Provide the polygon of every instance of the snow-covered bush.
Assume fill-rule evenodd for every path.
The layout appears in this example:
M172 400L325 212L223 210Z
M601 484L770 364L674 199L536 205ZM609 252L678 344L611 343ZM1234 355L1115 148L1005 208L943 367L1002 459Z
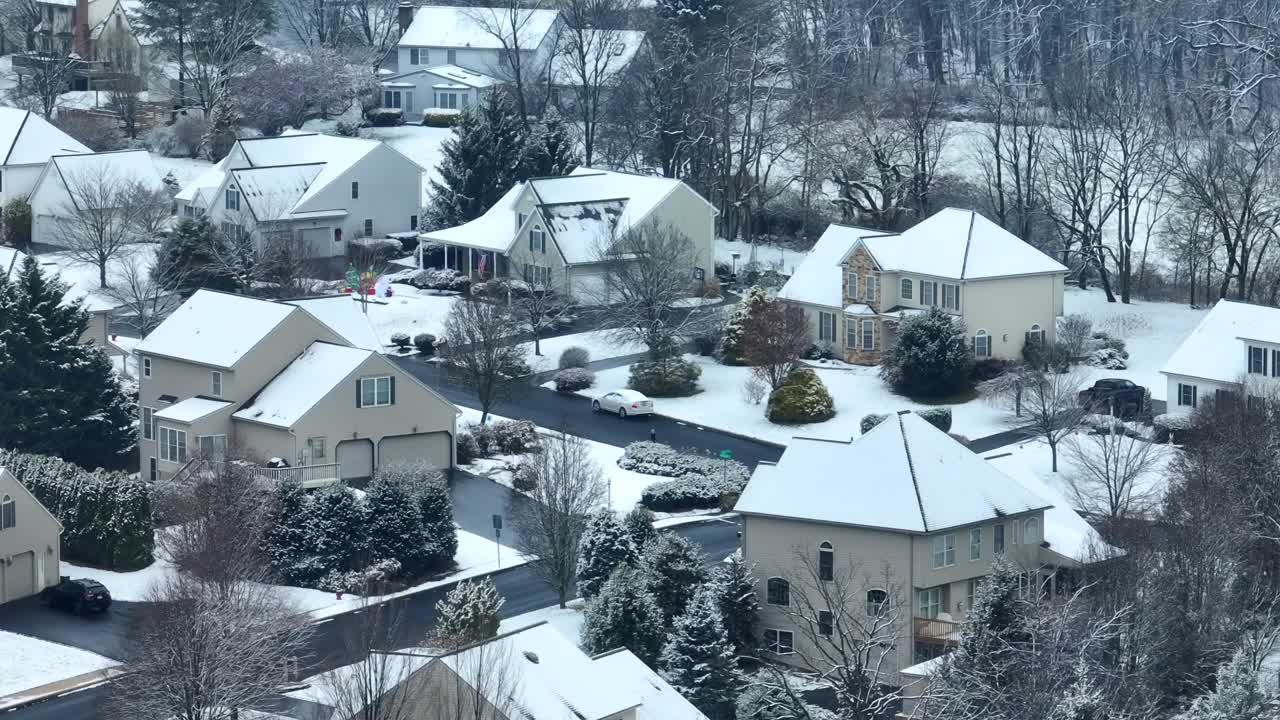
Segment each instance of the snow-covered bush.
M391 342L401 350L407 350L411 340L410 336L406 333L402 332L396 332L391 335Z
M453 269L423 269L419 270L407 269L390 275L390 282L407 284L420 289L462 291L467 289L470 284L469 279Z
M524 492L531 492L537 488L538 472L537 467L534 463L528 462L523 462L518 464L512 474L512 487L517 490Z
M482 451L476 438L470 432L459 432L456 441L456 452L458 464L468 464L479 458L483 457Z
M809 360L830 360L837 359L838 355L834 347L831 343L825 341L812 344L806 349L802 355L803 358Z
M1089 366L1098 367L1106 369L1119 370L1127 369L1127 364L1124 351L1119 351L1113 348L1105 347L1091 351L1086 358L1086 362Z
M436 604L437 619L434 637L449 647L458 647L493 638L497 633L500 623L500 611L506 599L499 593L491 578L481 580L461 582Z
M334 127L334 134L341 137L359 137L359 133L360 127L358 123L346 120L338 120Z
M329 572L316 583L316 589L337 594L342 593L355 593L363 589L363 579L362 574L356 571L339 571L335 570Z
M729 493L740 494L747 483L717 476L686 475L676 479L654 483L646 487L641 493L641 503L650 510L656 512L682 512L690 510L715 508L719 506L722 496Z
M423 126L439 128L445 128L452 127L457 124L460 116L457 112L449 112L438 109L429 109L423 111L422 122Z
M891 416L889 414L881 413L871 413L864 416L860 422L860 430L861 434L865 434Z
M672 358L660 361L642 361L631 365L627 387L652 397L686 397L696 393L698 380L701 375L701 369L698 365L680 358Z
M403 110L398 108L391 108L381 107L370 110L366 116L372 126L377 127L388 127L402 125L404 124Z
M783 384L773 391L770 395L765 416L773 423L801 423L822 422L835 416L835 410L833 400L822 381L812 369L799 367L792 370Z
M745 348L745 329L749 318L754 314L762 311L769 301L768 291L762 287L754 286L747 290L730 315L725 326L720 350L722 362L727 365L742 365Z
M711 476L724 477L744 485L751 475L746 465L736 460L726 460L712 456L680 452L668 445L647 441L639 441L628 445L618 463L621 468L641 473L678 478L688 476Z
M500 420L481 425L469 424L467 430L475 439L480 449L482 457L489 457L494 455L521 454L533 451L538 447L539 442L535 424L531 421L515 420Z
M660 657L662 676L687 700L709 717L729 717L733 715L733 704L740 686L735 651L725 628L714 585L702 584L683 612L675 618L670 638Z
M1123 339L1114 336L1104 331L1095 331L1088 343L1088 348L1092 350L1103 349L1108 349L1113 350L1123 358L1128 359L1129 355L1126 350L1126 345Z
M582 368L572 367L558 371L554 378L555 388L558 392L570 393L592 387L595 381L595 375L592 371Z
M963 323L935 306L926 313L910 317L901 322L897 340L883 355L881 375L896 391L909 396L940 397L956 393L969 387L974 358Z
M429 355L433 354L435 350L436 336L430 333L418 333L413 338L414 347L423 355Z
M641 572L628 566L619 566L603 586L597 596L587 604L581 635L581 643L584 650L593 655L625 647L647 664L655 664L665 636L662 613Z
M934 407L921 410L915 411L921 418L935 427L944 432L949 432L952 425L952 412L950 407Z
M558 361L558 368L563 370L569 368L587 368L590 362L590 352L585 348L578 346L572 346L562 351Z
M144 147L150 152L166 157L185 157L187 153L183 152L171 126L161 126L153 127L143 133L140 138Z
M1152 423L1158 428L1168 431L1186 431L1191 430L1194 426L1194 416L1190 414L1176 414L1166 413L1155 416Z

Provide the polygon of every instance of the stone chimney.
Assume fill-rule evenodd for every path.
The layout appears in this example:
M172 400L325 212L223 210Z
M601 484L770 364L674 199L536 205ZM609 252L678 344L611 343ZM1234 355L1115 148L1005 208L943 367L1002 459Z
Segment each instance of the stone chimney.
M407 31L413 20L416 9L415 5L407 0L404 0L398 4L398 25L401 37Z
M88 22L89 18L89 5L88 0L76 0L73 22L73 50L82 60L92 60Z

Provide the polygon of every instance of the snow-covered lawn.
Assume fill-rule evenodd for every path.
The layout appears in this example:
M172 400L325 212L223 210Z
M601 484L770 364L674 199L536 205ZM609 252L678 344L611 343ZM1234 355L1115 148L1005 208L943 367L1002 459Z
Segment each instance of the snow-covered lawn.
M379 299L368 302L368 316L378 338L385 344L390 344L392 335L397 332L406 333L410 338L419 333L430 333L438 337L442 334L444 322L456 299L457 295L440 295L403 284L394 284L392 297Z
M116 666L116 661L87 651L6 631L0 631L0 691L0 697L9 695L83 674Z
M172 174L182 188L214 165L207 160L201 159L165 157L157 153L151 153L152 161L160 175Z
M541 357L533 354L533 342L525 343L526 358L534 373L557 369L560 354L567 348L576 346L586 349L590 354L590 361L604 360L644 352L646 348L643 344L633 342L617 343L610 338L609 334L603 331L589 331L540 340Z
M87 310L94 311L109 310L122 304L102 288L98 267L94 263L77 260L68 250L40 254L35 257L46 274L56 274L68 287L68 298L83 298ZM107 281L109 285L117 283L119 274L128 272L131 264L136 263L141 271L149 272L154 265L160 243L147 242L124 245L117 255L107 262Z
M785 249L774 246L755 244L756 262L766 269L774 269L781 273L789 276L807 256L808 252ZM752 257L752 244L737 240L731 241L717 237L715 250L717 262L729 264L732 268L734 261L732 255L736 251L739 255L736 264L738 270L742 270Z

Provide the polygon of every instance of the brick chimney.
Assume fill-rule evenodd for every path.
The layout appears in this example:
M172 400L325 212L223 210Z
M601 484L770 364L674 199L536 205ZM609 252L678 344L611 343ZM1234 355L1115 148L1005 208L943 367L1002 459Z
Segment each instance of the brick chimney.
M398 24L401 37L407 31L413 20L416 9L415 5L407 0L404 0L398 4ZM78 0L82 2L85 0Z
M91 53L88 21L89 19L89 5L88 0L76 0L75 15L73 19L73 50L82 60L92 60Z

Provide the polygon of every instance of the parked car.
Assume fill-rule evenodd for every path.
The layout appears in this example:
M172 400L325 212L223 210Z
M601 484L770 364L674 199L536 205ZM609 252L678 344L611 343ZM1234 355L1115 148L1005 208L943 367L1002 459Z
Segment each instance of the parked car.
M90 579L73 579L63 576L58 584L44 589L40 594L41 601L48 606L70 611L80 615L90 612L104 612L110 607L112 600L110 593L106 587L98 581Z
M653 402L643 394L637 391L626 389L621 389L608 392L598 396L592 402L593 411L602 411L615 413L620 417L624 418L630 415L648 415L653 414L654 410Z
M1078 399L1081 406L1120 416L1140 412L1144 404L1146 392L1144 387L1122 378L1104 378L1096 381L1093 386L1079 392Z

